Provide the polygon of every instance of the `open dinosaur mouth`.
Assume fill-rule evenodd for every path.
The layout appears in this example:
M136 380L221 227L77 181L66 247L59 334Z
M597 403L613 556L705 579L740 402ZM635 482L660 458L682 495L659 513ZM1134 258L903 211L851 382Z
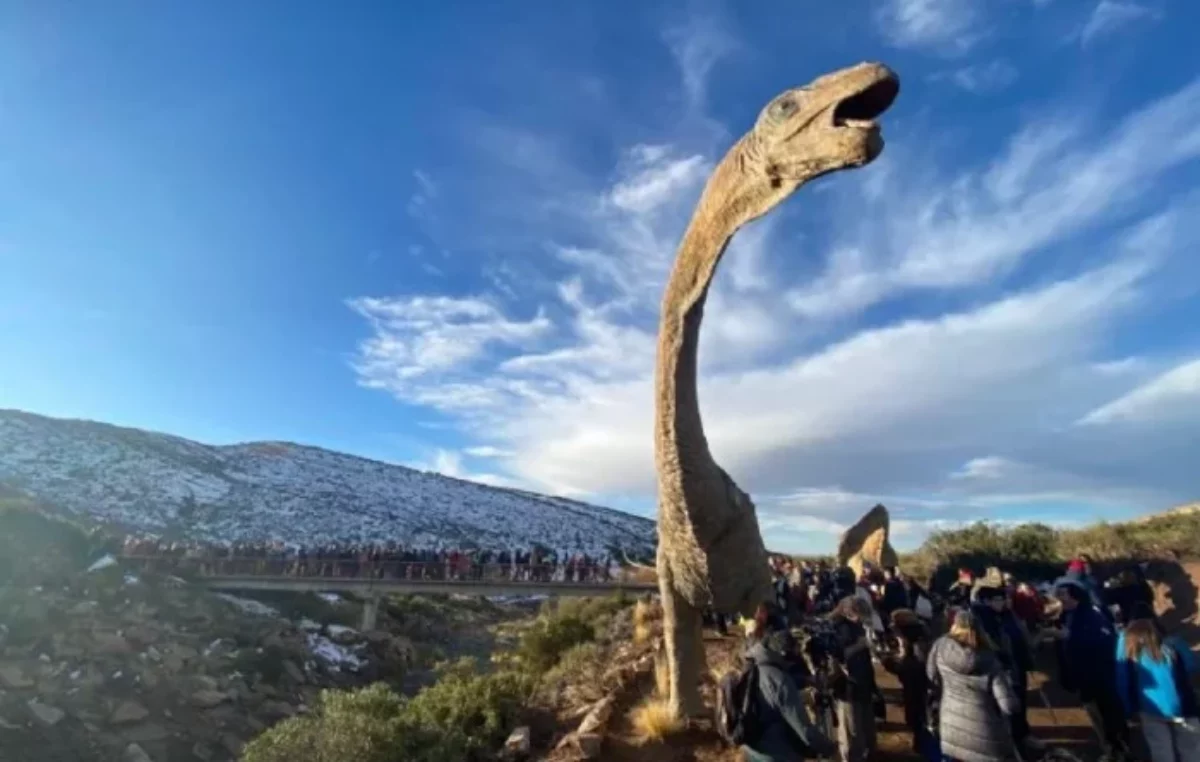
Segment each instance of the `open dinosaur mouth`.
M848 127L869 128L874 126L874 120L888 109L898 94L899 90L899 80L889 73L859 92L838 103L833 112L833 125L839 127Z

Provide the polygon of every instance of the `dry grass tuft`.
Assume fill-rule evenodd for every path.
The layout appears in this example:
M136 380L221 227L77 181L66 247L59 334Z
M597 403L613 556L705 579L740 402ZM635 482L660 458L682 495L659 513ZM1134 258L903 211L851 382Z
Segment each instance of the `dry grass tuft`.
M633 640L636 645L644 645L650 641L654 634L654 630L652 624L641 622L635 622L633 633Z
M658 654L655 659L654 672L656 696L660 698L668 698L670 694L669 666L664 654Z
M647 699L633 710L631 717L635 736L640 743L659 743L668 737L681 732L684 728L684 723L670 711L668 699L656 697Z

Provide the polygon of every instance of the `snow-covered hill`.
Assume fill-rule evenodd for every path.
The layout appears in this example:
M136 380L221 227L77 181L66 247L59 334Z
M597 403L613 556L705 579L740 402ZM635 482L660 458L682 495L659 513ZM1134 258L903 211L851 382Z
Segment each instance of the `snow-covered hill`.
M0 482L69 512L130 529L213 541L275 539L296 543L378 541L394 540L424 547L528 548L535 542L552 549L601 553L615 545L640 556L653 548L655 528L647 519L566 499L488 486L312 447L275 441L213 447L174 436L88 421L54 419L18 411L0 410Z

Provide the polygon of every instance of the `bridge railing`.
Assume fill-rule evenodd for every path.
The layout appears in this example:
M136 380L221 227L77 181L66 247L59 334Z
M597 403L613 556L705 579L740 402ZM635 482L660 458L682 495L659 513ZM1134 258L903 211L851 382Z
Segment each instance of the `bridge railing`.
M121 557L127 565L137 570L205 577L249 576L344 579L364 579L404 581L506 582L604 584L619 584L632 581L623 573L614 574L608 567L590 565L483 563L424 562L257 556L214 556L125 554Z

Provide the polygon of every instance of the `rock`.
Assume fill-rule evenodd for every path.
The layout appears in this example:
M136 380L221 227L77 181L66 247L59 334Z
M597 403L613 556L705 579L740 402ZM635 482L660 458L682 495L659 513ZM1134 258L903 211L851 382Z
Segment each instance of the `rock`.
M124 749L123 762L154 762L152 758L147 754L143 748L136 743L131 743Z
M109 720L110 724L131 724L139 722L148 717L150 713L145 707L134 701L124 701L114 710Z
M581 723L577 731L579 735L595 733L602 730L606 727L613 712L616 701L615 695L609 695L595 704Z
M864 562L870 563L873 567L878 568L897 565L898 558L889 541L890 523L888 511L881 503L873 508L843 534L840 541L837 555L839 567L849 566L857 575L861 576Z
M159 642L159 633L153 629L145 625L135 625L128 628L125 632L125 638L143 646L148 646Z
M206 689L198 691L192 694L191 699L194 705L201 708L213 708L228 700L229 698L228 694L220 691Z
M240 758L241 753L244 746L244 742L236 736L227 733L221 736L221 742L227 751L236 758Z
M123 636L115 633L103 633L99 632L92 635L92 642L93 648L96 653L104 655L123 656L133 653L133 648Z
M64 711L50 705L41 703L35 700L31 700L26 703L31 712L37 720L48 727L52 727L58 724L66 715Z
M194 757L205 762L210 762L213 758L214 754L211 747L201 742L198 742L193 745L191 752Z
M122 736L132 744L143 743L152 743L166 740L171 736L170 732L162 726L156 723L145 723L122 732Z
M7 722L4 717L0 716L0 729L7 730L20 730L22 726L14 724Z
M0 666L0 684L7 688L17 690L26 689L34 686L34 681L26 675L20 666L13 664Z
M600 758L604 738L602 734L598 733L588 733L584 734L576 734L575 739L575 744L584 759L592 760Z
M529 754L531 749L531 729L528 725L516 728L504 743L504 756L509 759L516 759L523 758Z
M297 712L292 705L285 702L272 700L263 702L259 710L260 714L273 719L281 719L294 716Z
M306 677L303 671L291 660L285 660L283 663L283 670L294 682L303 684L306 680Z

